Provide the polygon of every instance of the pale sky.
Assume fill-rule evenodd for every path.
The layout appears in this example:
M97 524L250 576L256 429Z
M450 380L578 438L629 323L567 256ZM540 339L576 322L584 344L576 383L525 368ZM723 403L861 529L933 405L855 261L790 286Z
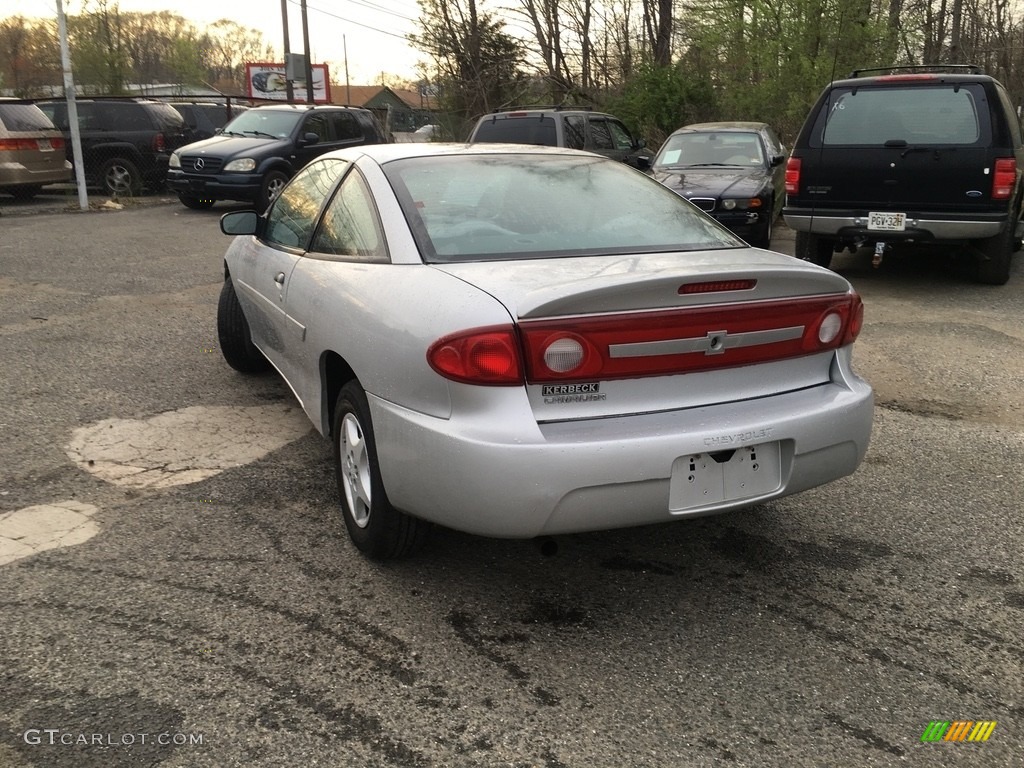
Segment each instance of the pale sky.
M345 83L346 48L350 83L355 86L380 83L381 72L413 80L417 78L416 63L424 58L403 39L405 34L418 31L419 6L414 0L307 0L307 15L312 63L328 65L333 83ZM281 57L283 44L281 0L107 0L112 5L116 2L122 11L171 11L200 26L225 18L247 27L258 29ZM292 53L301 53L303 49L301 8L299 0L287 0L290 45ZM29 17L56 17L56 0L19 0L17 13ZM83 0L62 0L66 15L75 15L96 4Z

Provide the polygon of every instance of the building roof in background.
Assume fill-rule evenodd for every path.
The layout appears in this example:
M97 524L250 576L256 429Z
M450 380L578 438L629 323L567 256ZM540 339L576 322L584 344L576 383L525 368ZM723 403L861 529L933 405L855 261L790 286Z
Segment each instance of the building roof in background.
M435 106L433 98L426 94L421 98L417 91L404 89L393 89L386 86L376 85L347 85L340 83L331 83L331 95L335 102L354 106L367 107L384 106L389 103L397 107L402 105L412 110L432 110Z

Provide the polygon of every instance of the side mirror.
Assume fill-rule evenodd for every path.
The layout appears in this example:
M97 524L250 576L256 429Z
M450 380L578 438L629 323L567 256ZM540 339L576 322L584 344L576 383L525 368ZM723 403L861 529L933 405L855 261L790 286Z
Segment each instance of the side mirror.
M259 215L254 211L235 211L224 214L220 220L220 227L222 232L227 235L252 235L258 232L260 221Z
M311 132L306 132L301 137L300 141L302 145L310 145L315 144L319 142L319 135L315 133Z
M770 165L773 167L777 166L783 163L786 159L786 155L775 155L772 156Z
M638 155L636 158L636 166L638 169L645 170L650 168L652 163L652 158L648 156L644 155Z

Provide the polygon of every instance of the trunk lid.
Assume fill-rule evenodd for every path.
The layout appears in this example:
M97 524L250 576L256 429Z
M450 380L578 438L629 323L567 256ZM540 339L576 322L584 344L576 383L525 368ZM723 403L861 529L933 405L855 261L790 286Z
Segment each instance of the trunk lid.
M714 251L509 262L482 262L434 265L438 269L476 286L502 303L519 327L528 360L528 396L536 418L542 422L662 411L751 399L828 383L834 350L798 349L801 339L829 301L842 301L850 292L849 282L837 274L777 253L740 248ZM547 340L562 336L578 340L604 357L613 374L537 375ZM810 306L800 315L789 315L789 306ZM780 350L779 360L771 357L775 348ZM649 368L633 372L633 364Z

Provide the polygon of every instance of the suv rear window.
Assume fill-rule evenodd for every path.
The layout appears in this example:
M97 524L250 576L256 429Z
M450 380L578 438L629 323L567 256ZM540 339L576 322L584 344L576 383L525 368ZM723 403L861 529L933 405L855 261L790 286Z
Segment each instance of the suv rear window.
M911 144L976 145L988 128L978 116L985 112L978 107L985 97L980 86L967 84L926 87L916 84L908 88L890 87L879 88L861 87L837 89L833 91L826 129L822 141L824 146L879 145L891 140L904 140Z
M530 115L522 117L511 116L483 121L477 126L474 142L510 143L557 146L557 134L555 120L547 116Z
M49 119L37 106L30 104L0 104L0 125L13 132L51 130L55 128Z

